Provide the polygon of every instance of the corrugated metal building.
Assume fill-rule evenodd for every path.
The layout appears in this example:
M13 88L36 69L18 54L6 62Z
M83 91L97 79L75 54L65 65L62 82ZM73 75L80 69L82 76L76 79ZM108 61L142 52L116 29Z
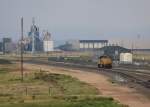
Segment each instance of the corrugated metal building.
M84 50L97 49L101 48L108 45L108 40L79 40L79 46L80 50Z
M131 50L120 46L107 46L103 47L97 50L96 53L98 56L104 55L108 55L109 56L113 59L115 60L119 60L120 58L120 53L131 53Z

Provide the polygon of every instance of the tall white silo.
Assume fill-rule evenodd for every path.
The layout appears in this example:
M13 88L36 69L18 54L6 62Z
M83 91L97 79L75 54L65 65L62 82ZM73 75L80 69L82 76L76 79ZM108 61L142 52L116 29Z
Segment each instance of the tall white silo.
M44 32L43 44L43 48L44 52L49 52L54 50L54 45L52 44L54 44L52 39L51 38L51 34L48 32Z

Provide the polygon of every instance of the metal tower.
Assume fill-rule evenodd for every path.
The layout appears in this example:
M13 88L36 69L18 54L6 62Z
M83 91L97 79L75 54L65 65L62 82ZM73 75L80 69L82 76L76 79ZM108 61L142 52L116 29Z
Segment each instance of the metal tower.
M32 22L32 26L31 30L32 34L31 33L32 39L32 54L36 53L35 52L35 31L36 33L35 26L35 19L33 17Z

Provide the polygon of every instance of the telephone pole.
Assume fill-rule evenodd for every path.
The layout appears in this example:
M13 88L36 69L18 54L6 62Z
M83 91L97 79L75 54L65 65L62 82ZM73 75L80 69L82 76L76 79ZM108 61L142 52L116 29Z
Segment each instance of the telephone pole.
M20 55L21 53L20 57L21 56L20 60L21 66L21 79L22 83L24 79L23 76L23 49L24 51L23 46L23 16L21 19L21 48Z

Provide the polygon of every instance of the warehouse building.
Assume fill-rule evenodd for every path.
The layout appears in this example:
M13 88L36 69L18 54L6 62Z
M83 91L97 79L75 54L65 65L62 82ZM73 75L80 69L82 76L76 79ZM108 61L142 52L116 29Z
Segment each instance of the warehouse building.
M120 58L120 54L123 53L131 53L131 50L120 46L106 46L101 48L96 50L95 52L96 56L106 55L110 56L113 60L119 60Z
M108 40L79 40L79 46L80 50L84 50L97 49L101 48L108 45Z
M71 40L67 41L65 45L59 46L60 49L70 51L93 51L101 48L108 45L108 40Z

